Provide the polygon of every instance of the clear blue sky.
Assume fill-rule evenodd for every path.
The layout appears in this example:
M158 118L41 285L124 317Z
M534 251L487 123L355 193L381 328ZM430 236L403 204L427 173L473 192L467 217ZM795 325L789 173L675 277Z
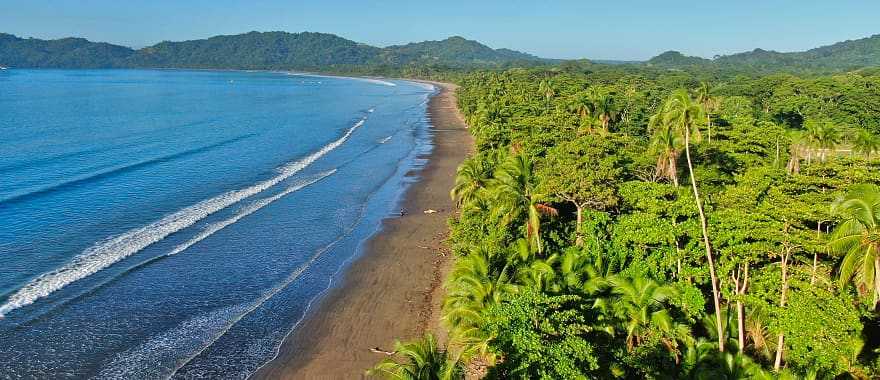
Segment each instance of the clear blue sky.
M497 1L473 0L402 1L349 1L319 0L315 1L155 0L0 0L0 31L26 37L51 38L75 36L141 48L163 40L197 39L219 34L235 34L253 30L313 31L333 33L360 42L381 46L459 35L480 41L496 48L506 47L550 58L645 59L666 50L678 50L687 54L707 57L761 48L783 51L802 50L839 41L880 34L880 1L769 0L707 1L586 1L519 0Z

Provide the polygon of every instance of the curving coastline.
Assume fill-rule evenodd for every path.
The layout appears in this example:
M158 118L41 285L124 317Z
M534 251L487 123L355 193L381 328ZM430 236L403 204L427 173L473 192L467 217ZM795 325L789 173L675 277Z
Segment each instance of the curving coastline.
M418 174L419 180L410 187L401 203L407 214L384 221L380 232L367 242L365 254L349 267L339 285L333 288L308 313L296 329L285 339L276 358L265 365L250 378L255 379L347 379L363 377L364 371L382 359L383 355L370 351L373 347L391 348L395 339L406 339L420 336L426 331L438 331L439 308L442 297L442 280L452 261L443 244L447 235L446 219L455 211L448 192L453 185L456 168L472 149L472 139L456 106L455 84L431 83L439 87L438 93L431 98L427 109L431 119L434 148L425 167ZM429 209L437 213L423 213Z

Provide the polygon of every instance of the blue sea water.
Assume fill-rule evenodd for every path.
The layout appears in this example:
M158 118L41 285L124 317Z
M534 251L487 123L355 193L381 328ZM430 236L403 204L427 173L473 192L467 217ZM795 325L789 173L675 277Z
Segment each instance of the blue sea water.
M245 378L273 356L284 337L293 329L313 301L329 288L384 218L396 211L398 200L431 147L426 105L434 89L418 83L269 73L153 70L0 70L0 316L0 378Z

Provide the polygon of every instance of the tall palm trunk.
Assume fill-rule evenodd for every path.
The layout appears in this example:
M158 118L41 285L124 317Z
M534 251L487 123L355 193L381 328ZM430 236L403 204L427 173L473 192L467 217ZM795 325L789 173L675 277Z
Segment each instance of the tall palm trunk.
M708 131L708 143L711 144L712 140L712 131L711 114L710 116L709 112L706 112L707 125Z
M583 206L579 203L575 203L576 209L577 218L576 233L576 246L580 247L583 246L583 237L581 231L581 225L583 220L582 217Z
M790 253L789 249L786 247L783 252L780 263L781 263L781 283L780 306L781 308L785 308L787 299L788 281L787 271L788 267L788 261ZM778 335L774 365L774 371L778 372L781 369L782 359L784 348L784 335L781 331Z
M815 285L815 281L817 272L818 262L818 250L814 250L814 254L812 266L811 277L810 282L811 286ZM817 224L817 241L821 239L821 228L823 221L819 221Z
M687 162L692 188L699 213L700 220L706 255L709 266L713 297L717 332L719 347L719 351L724 352L724 334L720 312L720 299L714 261L708 235L707 221L699 193L694 173L689 145L690 139L690 133L689 126L685 125L685 147Z
M736 304L737 314L738 339L739 351L743 353L745 345L744 305L742 299L748 287L748 278L749 264L745 263L738 272L732 278L734 284L735 292L737 296Z
M671 174L672 180L676 188L678 188L679 187L679 183L677 175L677 171L675 159L676 154L670 154L669 157L669 166Z

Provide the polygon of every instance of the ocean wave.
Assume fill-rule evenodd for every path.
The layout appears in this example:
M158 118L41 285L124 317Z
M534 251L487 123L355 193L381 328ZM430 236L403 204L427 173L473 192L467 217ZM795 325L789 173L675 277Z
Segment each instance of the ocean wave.
M87 174L62 182L10 196L0 200L0 204L18 202L59 191L68 188L93 182L104 179L111 178L129 172L154 165L171 161L209 151L255 136L255 134L247 134L215 143L168 155L145 160L130 164L120 165L96 172Z
M275 195L254 202L243 209L232 217L225 220L214 223L208 226L200 233L186 242L177 246L165 256L170 256L181 252L228 226L274 202L292 193L302 189L323 179L335 173L337 169L333 169L320 174L317 177L297 183L281 192Z
M53 307L59 307L71 301L82 297L92 293L112 283L130 273L151 264L182 252L201 241L209 237L215 233L268 205L273 202L279 200L285 196L311 185L337 172L338 169L334 169L321 173L314 177L297 182L283 191L275 195L256 201L245 207L232 217L209 225L200 233L186 242L178 245L168 253L153 257L138 263L128 268L121 272L115 274L110 278L98 285L70 299L61 302ZM38 318L41 316L36 316L23 323L25 324Z
M116 355L108 365L101 369L95 379L167 378L174 372L181 354L191 355L202 350L205 344L215 339L217 335L228 329L228 321L246 311L247 304L226 307L204 314L188 320L169 330L152 337L146 342Z
M355 80L376 84L393 87L398 86L395 83L388 81L376 78L359 77L337 76L333 76L316 74L306 73L288 72L287 75L296 76L306 77L321 78L339 78Z
M170 214L157 221L100 242L88 248L62 267L41 275L24 286L7 299L6 303L0 306L0 318L14 310L31 304L74 282L87 277L163 239L169 235L192 225L208 216L278 184L292 176L347 141L354 132L366 122L366 116L351 127L338 139L326 145L319 150L301 159L280 167L276 176L246 188L227 192Z
M437 88L434 84L423 82L418 82L412 81L414 82L409 82L417 86L427 90L433 92L437 90Z
M236 315L232 318L227 320L225 327L214 334L213 338L206 342L200 350L191 353L186 358L179 361L176 367L171 373L171 377L210 347L215 343L241 320L279 293L288 287L303 275L307 269L313 265L322 255L331 249L352 231L353 226L333 241L313 253L307 260L292 271L286 278L264 293L244 308ZM363 215L358 218L358 223L363 216Z

